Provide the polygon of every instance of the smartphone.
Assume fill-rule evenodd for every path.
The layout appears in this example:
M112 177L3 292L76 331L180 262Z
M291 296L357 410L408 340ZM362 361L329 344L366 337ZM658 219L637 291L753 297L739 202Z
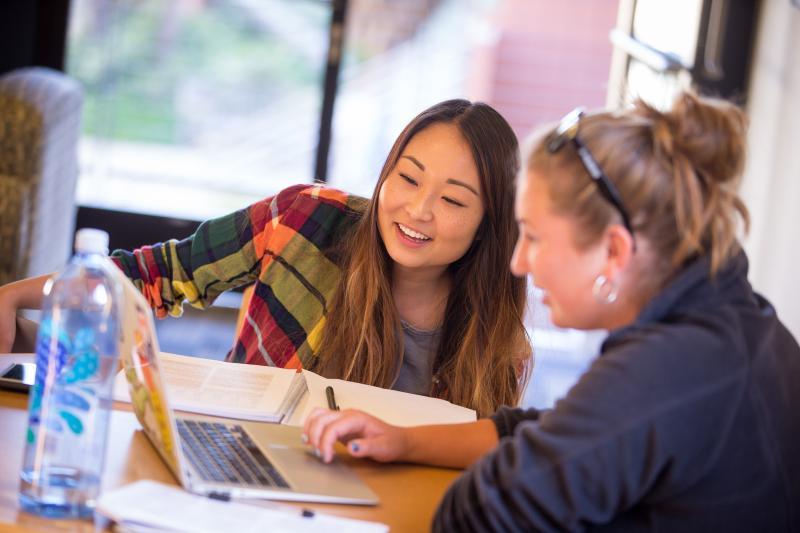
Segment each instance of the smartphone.
M34 384L36 371L36 365L33 363L13 363L4 367L0 373L0 388L8 389L27 392Z

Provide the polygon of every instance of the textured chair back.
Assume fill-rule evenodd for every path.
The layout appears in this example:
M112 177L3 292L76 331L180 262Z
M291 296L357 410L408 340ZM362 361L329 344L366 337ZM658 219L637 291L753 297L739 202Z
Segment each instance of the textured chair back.
M38 67L14 70L0 77L0 284L30 276L47 273L62 267L70 254L76 214L75 194L78 172L77 150L80 128L83 95L80 85L73 79L59 71Z

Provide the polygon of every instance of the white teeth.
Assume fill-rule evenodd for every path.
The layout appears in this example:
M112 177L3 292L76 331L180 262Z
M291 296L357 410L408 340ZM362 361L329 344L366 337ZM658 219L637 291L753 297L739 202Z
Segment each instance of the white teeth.
M420 240L430 240L431 238L421 233L415 231L399 223L397 225L404 234L410 237Z

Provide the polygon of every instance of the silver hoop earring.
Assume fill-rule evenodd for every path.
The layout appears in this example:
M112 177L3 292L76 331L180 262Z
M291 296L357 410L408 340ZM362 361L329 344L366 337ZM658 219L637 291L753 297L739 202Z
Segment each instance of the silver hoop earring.
M599 303L610 304L616 301L619 287L615 282L608 279L602 274L597 276L593 286L593 295Z

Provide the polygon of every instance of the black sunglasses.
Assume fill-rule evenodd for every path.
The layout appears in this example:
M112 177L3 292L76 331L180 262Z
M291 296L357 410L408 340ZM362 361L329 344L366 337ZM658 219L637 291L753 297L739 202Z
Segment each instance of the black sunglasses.
M597 161L586 146L578 137L579 123L585 111L581 108L576 108L565 116L559 123L555 130L548 136L545 142L548 153L556 153L568 142L572 142L585 169L597 186L601 193L619 212L623 220L623 224L633 238L633 231L628 213L624 207L619 192L602 170Z

